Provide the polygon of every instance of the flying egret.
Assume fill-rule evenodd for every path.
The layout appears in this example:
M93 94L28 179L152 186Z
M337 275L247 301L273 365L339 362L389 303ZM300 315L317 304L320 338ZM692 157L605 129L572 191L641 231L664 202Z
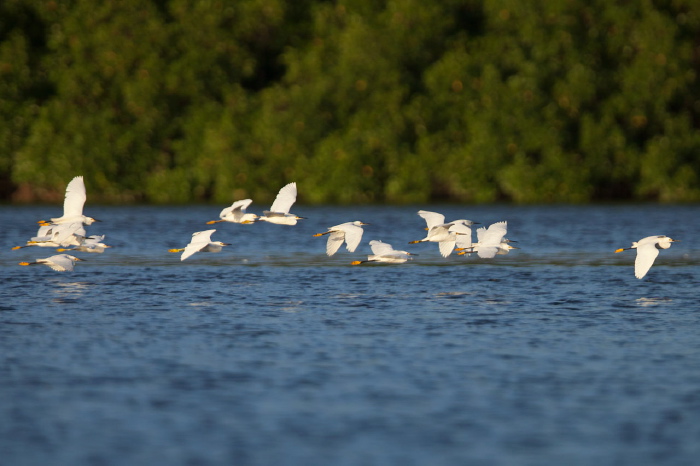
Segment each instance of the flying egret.
M220 213L220 219L218 220L208 221L207 224L213 224L221 222L225 222L245 224L253 224L258 218L257 214L250 213L245 213L248 206L252 203L251 199L237 200L229 207L224 208Z
M482 227L477 230L477 242L470 247L458 253L461 255L476 252L480 258L493 258L497 254L505 254L511 249L518 249L509 245L509 241L504 238L507 232L507 222L503 221L492 224L488 228Z
M360 221L353 221L330 227L326 232L314 234L313 237L319 237L325 235L329 235L326 246L326 252L329 257L335 254L343 243L344 241L346 243L346 247L349 252L354 252L361 240L364 231L362 225L369 225Z
M421 210L417 213L426 220L428 232L426 237L422 239L409 242L409 244L414 244L422 242L437 242L439 247L440 252L443 257L448 257L454 249L457 239L458 233L450 230L456 222L444 223L444 215L439 213ZM458 220L464 227L475 223L467 220Z
M73 251L78 251L90 253L103 253L106 248L112 248L102 242L105 236L103 235L98 236L92 235L82 240L79 245L67 249L61 248L57 249L58 252Z
M258 220L281 225L295 225L299 219L303 219L305 218L289 213L291 206L295 203L297 195L297 187L295 182L292 182L281 188L272 205L269 211L263 211L263 216L258 217Z
M368 259L364 261L353 261L351 265L357 265L368 262L402 263L406 262L412 256L417 255L406 251L394 250L392 246L388 243L384 243L378 240L373 240L369 242L373 255L368 255Z
M213 229L193 233L191 242L184 248L176 249L171 249L168 251L174 253L183 252L181 256L181 262L197 252L208 252L217 253L221 251L224 246L230 245L230 243L225 243L218 241L211 241L211 235L217 230Z
M41 264L47 265L52 269L60 272L69 271L73 271L75 262L84 260L68 254L59 254L44 258L38 259L34 262L20 262L19 265L25 266Z
M666 249L670 248L672 242L680 241L664 235L646 237L636 242L632 243L631 247L616 249L615 254L625 250L636 249L637 251L635 262L635 274L636 278L640 279L644 277L650 269L659 253L659 249Z
M74 246L79 246L85 237L86 233L82 222L77 221L72 223L50 224L40 226L36 236L31 238L24 246L18 246L11 248L14 250L29 246L50 247L57 247L55 248Z
M51 218L51 223L56 224L79 222L89 225L100 220L83 215L83 209L86 198L86 191L83 176L75 176L67 186L65 195L63 217ZM42 219L39 223L45 225L50 223Z

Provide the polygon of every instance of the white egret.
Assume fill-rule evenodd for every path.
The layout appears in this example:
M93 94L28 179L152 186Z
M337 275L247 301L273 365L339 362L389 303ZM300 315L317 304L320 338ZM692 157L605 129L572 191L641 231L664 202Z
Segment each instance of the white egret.
M103 235L98 236L92 235L82 240L79 245L71 248L66 249L62 248L57 249L58 252L71 251L77 251L91 253L103 253L106 248L112 248L102 242L105 236Z
M353 261L351 265L357 265L368 262L402 263L406 262L412 256L417 255L406 251L394 250L392 246L388 243L384 243L378 240L373 240L369 242L373 254L368 256L368 259L364 261Z
M659 253L659 249L666 249L670 248L672 242L680 241L664 235L648 236L632 244L631 247L616 249L615 254L625 250L636 249L637 251L635 262L635 274L636 278L640 279L644 277L650 269Z
M79 222L89 225L100 220L83 215L83 209L86 198L86 191L83 176L75 176L67 186L65 195L64 204L63 217L51 218L51 223L55 224L59 224ZM49 222L42 220L37 223L48 224Z
M313 237L319 237L325 235L329 235L326 246L326 252L329 257L335 254L343 243L344 241L346 243L346 247L349 252L354 252L361 240L364 231L362 225L369 225L360 221L353 221L330 227L326 232L314 234Z
M207 222L207 224L213 224L221 222L225 222L245 224L253 224L258 218L257 214L250 213L245 213L248 206L252 203L251 199L237 200L230 206L223 209L220 213L220 220L215 220Z
M217 230L213 229L193 233L191 242L184 248L176 249L171 249L168 251L174 253L183 252L181 256L181 262L197 252L208 252L217 253L221 251L224 246L230 245L229 243L225 243L218 241L211 241L211 235Z
M504 238L507 232L507 222L503 221L492 224L488 228L482 227L477 230L477 242L472 245L469 249L459 252L460 255L476 252L480 258L493 258L497 254L505 254L511 249L518 249L509 245L509 241Z
M56 271L62 272L67 271L73 271L75 262L84 260L68 254L59 254L46 258L38 259L34 262L20 262L19 265L25 266L43 264Z
M304 219L304 217L300 217L294 214L289 213L291 206L295 203L297 195L297 187L295 182L292 182L281 188L272 205L269 211L263 211L263 216L258 217L258 220L281 225L295 225L299 219Z
M449 231L449 228L453 225L450 223L444 223L444 215L434 212L420 210L417 214L426 220L428 232L426 237L422 239L409 242L409 244L414 244L422 242L437 242L439 247L440 252L443 257L448 257L454 249L456 241L456 234Z
M50 247L58 247L79 246L85 237L86 233L82 222L77 221L72 223L52 224L42 225L37 232L37 236L33 237L23 246L17 246L11 249L14 250L29 246Z

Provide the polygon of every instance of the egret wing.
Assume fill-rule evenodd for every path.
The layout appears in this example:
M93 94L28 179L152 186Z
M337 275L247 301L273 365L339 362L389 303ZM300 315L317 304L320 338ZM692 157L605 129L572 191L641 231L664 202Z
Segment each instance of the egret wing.
M417 214L422 217L426 222L429 230L435 226L440 225L445 223L445 219L444 215L439 213L435 212L420 210Z
M499 247L495 246L480 246L478 247L477 248L477 253L480 258L485 258L487 259L494 258L498 251L499 251Z
M64 204L64 210L63 217L81 216L83 213L83 207L86 200L86 191L84 183L83 176L77 176L71 180L66 189Z
M326 247L326 252L329 257L335 254L343 243L345 238L345 233L342 231L334 231L329 234Z
M455 247L455 241L442 241L438 243L440 252L443 257L447 257L451 254Z
M364 231L362 227L351 224L347 224L343 226L344 234L344 238L347 244L347 250L350 252L354 252L359 244L362 238Z
M376 255L384 255L391 254L397 252L393 248L391 244L387 243L377 240L371 240L369 244L373 254Z
M72 222L74 223L56 225L53 230L51 240L63 246L68 246L72 244L76 244L85 237L86 233L82 222Z
M270 209L271 212L289 213L291 206L295 203L297 195L297 189L296 182L292 182L281 188Z
M232 214L234 218L234 220L240 222L248 206L252 203L252 199L246 199L237 201L236 201L230 206L222 210L220 214L220 218L224 219L227 215Z
M198 232L193 233L192 238L190 242L185 248L181 256L181 261L183 261L197 252L201 251L204 248L211 242L211 235L217 230L214 229Z
M74 265L73 261L65 255L61 254L52 256L43 260L45 264L49 266L53 270L61 272L68 271L73 271Z
M659 251L656 247L655 243L649 243L637 247L637 255L635 261L635 276L640 279L644 277L650 269L659 253Z
M498 222L491 225L488 228L485 232L483 238L479 238L479 243L484 246L494 246L498 247L502 241L507 232L507 222L503 221L502 222Z

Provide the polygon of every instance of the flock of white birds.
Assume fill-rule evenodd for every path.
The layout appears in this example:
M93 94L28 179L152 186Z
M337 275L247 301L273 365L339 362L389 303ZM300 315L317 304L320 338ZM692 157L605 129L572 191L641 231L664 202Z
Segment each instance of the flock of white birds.
M91 253L101 253L110 246L103 243L104 235L87 235L85 227L100 221L82 214L87 195L83 177L78 175L67 185L63 216L39 221L40 226L37 235L16 249L32 246L57 248L59 254L29 262L19 262L24 266L44 264L56 271L72 271L76 262L83 260L65 252L76 251ZM483 258L492 258L499 254L506 254L515 248L507 238L507 222L503 221L476 230L477 241L473 243L471 227L477 223L463 218L445 223L445 217L440 213L422 210L417 213L426 221L427 236L408 244L427 242L437 243L442 256L447 257L454 252L461 255L474 253ZM252 224L259 221L282 225L295 225L303 218L289 212L297 197L297 184L293 182L281 188L269 210L260 216L245 211L253 201L249 199L236 201L219 214L220 219L211 221L206 224L225 222L243 224ZM360 243L364 232L363 226L368 224L360 221L352 221L330 227L327 231L315 234L314 237L328 236L326 244L326 252L328 256L334 255L344 243L348 252L354 252ZM653 264L661 249L668 249L675 240L663 235L647 237L632 243L631 247L617 249L615 253L636 248L635 276L640 279L645 276ZM183 252L179 258L183 261L198 252L220 252L227 244L210 238L216 229L194 232L191 241L183 248L168 250L175 253ZM395 250L390 244L373 239L369 243L372 253L366 260L351 262L355 265L369 262L404 263L415 254L402 250Z

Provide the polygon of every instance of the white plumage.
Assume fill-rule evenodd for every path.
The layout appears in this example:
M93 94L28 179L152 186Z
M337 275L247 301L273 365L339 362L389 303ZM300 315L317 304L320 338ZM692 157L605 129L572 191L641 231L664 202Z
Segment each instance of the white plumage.
M362 226L367 224L360 221L353 221L330 227L325 233L320 233L313 235L316 237L325 235L329 235L326 246L326 252L329 257L335 254L343 243L346 242L346 247L349 252L354 252L361 240L364 231Z
M304 218L288 212L296 201L297 193L297 187L295 182L292 182L280 189L269 211L263 211L264 215L259 217L258 220L281 225L295 225L299 219L303 219Z

